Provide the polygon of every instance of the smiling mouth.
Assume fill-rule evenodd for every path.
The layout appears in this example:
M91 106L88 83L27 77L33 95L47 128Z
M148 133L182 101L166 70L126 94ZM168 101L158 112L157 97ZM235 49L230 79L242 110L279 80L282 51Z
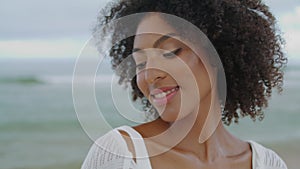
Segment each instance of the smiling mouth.
M154 89L151 93L151 97L153 98L153 102L157 105L163 105L170 101L175 95L178 91L179 90L179 86L174 86L176 87L167 87L156 89Z

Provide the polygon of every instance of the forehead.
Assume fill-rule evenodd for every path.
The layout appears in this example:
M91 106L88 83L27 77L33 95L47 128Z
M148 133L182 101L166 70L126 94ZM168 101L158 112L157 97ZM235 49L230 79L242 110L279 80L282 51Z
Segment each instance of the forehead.
M172 33L176 33L176 30L171 26L158 14L152 14L145 16L138 26L136 33L136 35L134 41L134 46L137 47L153 45L155 41L164 35Z

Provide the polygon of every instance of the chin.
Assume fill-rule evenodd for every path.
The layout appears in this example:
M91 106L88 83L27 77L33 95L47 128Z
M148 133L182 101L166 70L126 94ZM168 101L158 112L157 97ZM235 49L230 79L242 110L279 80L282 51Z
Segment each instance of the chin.
M165 111L165 112L161 114L160 112L159 114L160 118L164 121L167 122L171 122L169 123L174 122L180 120L186 117L187 115L187 114L179 116L178 113L180 111L171 112Z
M194 107L193 109L189 108L186 107L181 110L182 111L179 115L179 111L181 111L177 109L171 110L167 110L167 109L162 113L158 111L160 117L163 121L171 123L176 121L183 120L187 122L185 123L193 123L195 122L195 118L197 118L198 108L199 107Z
M178 115L178 111L173 110L173 111L165 109L162 110L158 109L157 110L157 111L159 115L159 116L163 121L168 122L173 122L177 120Z
M174 122L179 119L176 118L178 117L176 116L171 115L173 116L168 115L170 116L166 115L161 115L160 117L163 121L167 122L171 122L169 123Z

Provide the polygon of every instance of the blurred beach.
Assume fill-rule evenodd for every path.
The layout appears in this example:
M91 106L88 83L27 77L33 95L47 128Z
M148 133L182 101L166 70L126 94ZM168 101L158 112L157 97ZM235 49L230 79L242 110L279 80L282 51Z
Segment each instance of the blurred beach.
M74 109L72 94L72 76L75 63L75 59L11 59L7 58L0 60L0 157L1 169L70 169L79 168L85 157L92 143L92 141L81 127ZM272 149L280 155L287 164L290 169L295 169L299 168L300 163L299 159L300 155L300 79L300 64L291 62L286 69L283 90L281 96L274 89L272 98L269 103L269 107L265 111L265 120L253 122L248 117L240 120L239 124L234 124L227 128L232 132L239 137L246 140L254 140ZM107 121L114 127L124 125L134 125L121 115L115 107L111 94L111 72L108 64L101 64L98 70L95 91L98 105ZM121 99L128 99L128 95L120 95ZM92 124L102 125L90 119ZM104 128L103 131L99 131L99 135L103 134ZM122 108L120 111L128 111Z

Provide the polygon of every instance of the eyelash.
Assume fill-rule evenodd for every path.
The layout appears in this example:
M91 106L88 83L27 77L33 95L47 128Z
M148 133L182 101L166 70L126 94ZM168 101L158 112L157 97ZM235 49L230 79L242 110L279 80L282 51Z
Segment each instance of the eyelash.
M175 56L179 54L182 49L183 48L179 48L177 49L176 49L168 53L163 54L164 57L169 58L175 57Z
M177 48L179 49L176 49L168 53L164 53L163 56L167 58L172 58L176 56L181 52L182 48ZM144 63L141 63L137 65L136 66L137 69L141 69L144 68L145 64L146 66L146 62L142 62Z

